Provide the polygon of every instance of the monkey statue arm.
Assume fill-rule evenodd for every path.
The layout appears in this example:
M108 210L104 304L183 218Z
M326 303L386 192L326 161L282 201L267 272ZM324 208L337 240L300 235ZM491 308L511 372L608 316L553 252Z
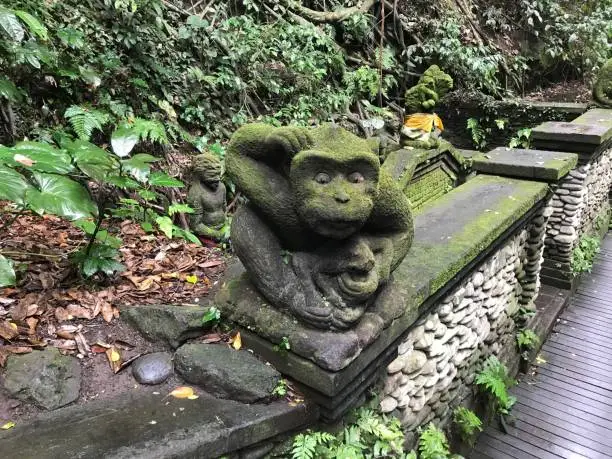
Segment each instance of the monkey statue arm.
M394 270L400 263L409 251L413 238L413 222L408 199L385 168L381 168L379 182L379 188L374 207L369 219L364 228L369 237L379 237L391 239L393 250L390 261L390 271Z
M277 231L285 234L291 248L292 239L300 240L299 236L305 231L297 215L287 175L282 168L287 167L293 155L307 147L313 141L305 128L289 127L278 128L264 124L250 124L242 127L235 133L228 147L226 159L226 172L236 186L248 199L250 203Z

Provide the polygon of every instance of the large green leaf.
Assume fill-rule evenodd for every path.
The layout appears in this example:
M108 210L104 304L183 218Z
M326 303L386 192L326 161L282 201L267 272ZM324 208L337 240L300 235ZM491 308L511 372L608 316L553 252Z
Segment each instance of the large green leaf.
M4 163L13 166L18 166L25 167L34 171L62 174L71 173L74 169L70 155L64 150L58 149L46 143L34 142L19 142L13 147L0 147L0 163ZM30 167L28 164L27 159L34 161ZM22 159L17 155L21 155Z
M2 7L0 7L0 32L6 35L10 39L15 42L19 42L23 41L25 35L25 31L17 17L12 11Z
M0 287L5 287L15 285L16 279L15 272L13 268L12 263L9 259L6 258L2 255L0 255Z
M32 188L26 179L18 172L4 165L0 164L0 199L11 201L23 206L25 202L26 191Z
M118 170L118 164L107 151L89 142L81 140L76 140L65 145L69 152L75 160L76 164L80 170L93 179L99 181L106 181L107 177Z
M46 27L42 24L41 24L37 18L26 12L21 10L17 10L13 12L27 25L30 32L34 35L41 39L46 41L48 38L48 32Z
M6 78L0 77L0 98L6 99L10 102L19 102L23 99L23 95L21 91L16 87L14 83Z
M159 159L151 155L145 154L138 154L127 160L121 162L124 169L126 171L130 174L137 180L144 183L147 181L150 173L150 164L154 162L159 161Z
M153 172L149 178L149 183L150 185L166 187L177 187L179 188L184 186L184 183L177 179L166 174L162 172Z
M38 213L51 213L72 220L88 217L97 216L97 207L91 198L87 190L79 183L67 177L56 175L36 172L32 175L38 184L39 190L34 189L30 190L26 193L26 199L30 207Z
M113 132L111 139L111 145L113 150L116 155L123 158L128 156L138 142L139 140L139 134L135 130L130 127L121 127Z

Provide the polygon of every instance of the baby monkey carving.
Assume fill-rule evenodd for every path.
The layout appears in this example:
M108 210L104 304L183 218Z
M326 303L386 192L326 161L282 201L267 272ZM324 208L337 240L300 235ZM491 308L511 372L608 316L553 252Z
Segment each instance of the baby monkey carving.
M413 224L408 200L385 170L381 168L378 157L371 149L371 144L341 128L329 125L311 129L292 127L277 128L261 124L243 126L235 133L228 148L226 160L227 174L248 199L248 204L240 208L234 217L231 232L234 249L247 271L252 282L271 304L288 312L310 325L318 328L340 330L354 326L368 318L369 328L381 329L402 313L401 307L394 306L387 291L391 283L392 273L408 252L413 239Z
M190 228L195 234L218 240L222 239L224 235L222 229L225 223L226 188L221 180L222 172L222 163L214 154L204 153L194 157L192 171L192 182L189 189L187 199L188 204L194 209L194 213L190 215L189 220Z

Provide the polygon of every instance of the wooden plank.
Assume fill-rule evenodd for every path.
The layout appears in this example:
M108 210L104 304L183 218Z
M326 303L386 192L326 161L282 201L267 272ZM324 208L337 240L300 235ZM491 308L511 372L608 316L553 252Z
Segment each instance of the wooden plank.
M573 441L567 437L569 432L563 430L557 431L557 433L547 430L544 423L534 423L533 420L519 420L514 424L517 431L516 436L522 439L526 438L523 433L526 433L533 437L548 441L560 448L569 452L569 456L563 456L573 459L577 454L587 458L593 458L602 454L600 451L588 447L589 441L580 437L573 437ZM555 428L549 429L555 431Z
M560 317L559 323L564 324L575 325L583 327L589 327L602 334L612 334L612 328L610 325L612 321L608 321L602 318L591 317L584 314L583 310L581 315L574 312L569 312Z
M567 417L563 418L556 417L527 405L524 405L518 402L513 409L513 415L521 419L531 419L543 428L549 429L553 429L559 432L566 432L569 438L573 436L582 439L590 441L593 449L612 455L612 440L607 429L601 429L595 426L590 430L582 423L577 423Z
M555 330L571 330L575 333L579 335L583 334L590 334L599 339L611 344L612 335L609 331L603 330L598 329L592 326L588 326L575 322L570 321L565 319L563 319L555 325Z
M524 440L516 437L510 434L505 434L494 429L489 428L485 432L486 435L500 441L521 451L527 454L532 455L541 459L558 459L559 456L564 457L559 454L562 450L561 448L557 448L552 443L537 439L535 439L523 433Z
M545 397L551 400L583 411L600 418L605 421L610 422L610 427L612 433L612 418L609 407L594 402L586 403L577 396L572 398L550 391L545 387L540 387L521 385L514 392L517 396L525 392L527 392L536 398Z
M612 363L610 360L603 357L594 359L592 354L575 349L568 350L566 349L560 349L557 343L546 343L541 350L544 352L552 354L575 363L580 367L585 367L589 369L603 370L601 371L612 373Z
M586 341L567 335L554 333L548 336L547 342L553 342L562 344L567 346L574 347L579 347L590 352L597 353L601 353L605 355L611 355L610 351L609 349L590 342L584 342Z
M571 369L567 369L557 365L554 363L550 362L546 364L543 364L549 371L563 375L573 379L577 381L580 381L599 388L603 390L608 391L608 395L612 389L612 383L608 380L604 380L596 375L591 376L583 374L584 373ZM538 367L542 368L542 365Z
M574 310L566 310L561 317L558 318L561 320L572 320L579 319L583 321L583 322L588 321L597 325L600 326L612 327L612 318L602 317L602 316L585 309L580 309L576 311Z
M582 398L590 400L597 403L612 406L612 401L609 396L600 394L578 386L572 382L568 382L555 377L552 377L544 372L538 372L537 383L528 383L524 385L531 386L542 387L553 392L561 394L574 394Z
M541 395L536 396L519 388L512 393L519 395L524 402L532 404L534 407L543 406L556 410L566 416L573 416L578 419L585 421L606 429L612 429L612 421L604 419L592 414L585 408L579 408L571 406L566 403L562 403Z
M568 383L568 384L573 385L578 389L582 389L593 393L603 397L609 397L610 393L609 391L589 384L582 381L576 381L574 378L552 371L549 368L539 367L538 372L542 375L546 375L551 378Z
M496 459L503 459L507 458L520 459L537 459L537 456L526 453L489 435L488 434L488 430L479 435L479 444L488 447L489 451L503 451L503 454L492 456Z
M612 371L611 367L605 368L598 367L575 357L559 355L546 347L542 349L541 356L551 364L563 367L563 368L578 372L583 372L586 374L590 374L599 379L603 377L603 381L612 381Z
M604 368L610 368L612 365L612 358L609 354L593 352L583 348L579 348L568 346L565 344L547 340L544 348L553 350L556 352L561 352L578 358L582 358L586 360L590 360L592 362L596 361L597 366L600 366Z
M558 325L555 329L555 333L573 338L600 347L609 351L612 351L612 343L604 339L600 339L598 336L591 333L578 332L562 325Z

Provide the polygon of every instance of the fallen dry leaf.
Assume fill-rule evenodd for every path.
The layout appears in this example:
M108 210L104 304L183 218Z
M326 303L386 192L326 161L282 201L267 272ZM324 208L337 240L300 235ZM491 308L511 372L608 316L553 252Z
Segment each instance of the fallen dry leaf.
M78 351L83 355L88 355L91 351L91 349L86 340L84 336L81 332L79 332L75 334L75 341L77 345Z
M16 426L15 422L11 421L10 421L0 426L0 429L4 430L8 430Z
M15 154L13 158L14 161L19 163L25 166L30 167L32 166L37 162L24 155L20 154Z
M169 395L180 399L197 399L199 396L195 394L193 388L186 386L182 386L173 390Z
M19 334L18 327L13 323L6 320L0 322L0 337L4 339L9 341L15 339Z
M235 350L240 350L242 346L242 344L240 332L237 332L235 336L232 338L230 342Z
M110 303L106 302L103 302L101 308L101 313L103 318L107 323L111 322L114 316L113 309Z
M106 350L106 355L110 364L111 368L114 373L117 373L121 368L122 361L121 360L121 356L118 350L113 346Z

